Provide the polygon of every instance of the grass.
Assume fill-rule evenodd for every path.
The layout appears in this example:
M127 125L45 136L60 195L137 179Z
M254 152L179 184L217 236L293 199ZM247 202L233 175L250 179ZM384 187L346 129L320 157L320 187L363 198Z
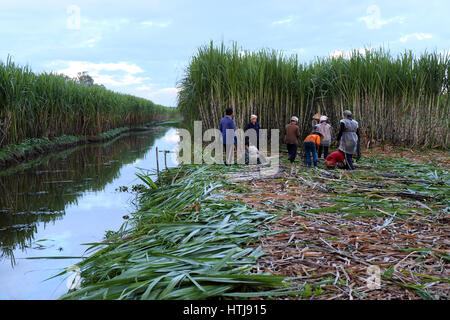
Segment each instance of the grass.
M300 118L299 125L304 137L310 133L312 116L316 113L326 114L336 132L344 109L353 110L354 117L360 124L362 139L365 145L374 143L448 148L449 144L449 95L443 92L445 73L450 65L450 55L427 51L419 56L408 50L394 57L385 49L367 50L363 53L354 51L350 58L320 57L308 63L301 63L297 55L287 56L275 50L244 51L235 43L230 49L223 44L216 46L212 41L209 45L201 47L192 58L179 85L180 90L178 106L187 119L202 120L205 128L217 127L228 106L234 108L237 128L244 128L252 113L258 115L261 127L269 129L283 128L293 114Z
M109 237L104 242L92 244L90 250L97 251L77 265L82 269L82 288L68 293L61 299L205 299L215 297L234 298L286 295L297 293L284 283L285 277L255 272L255 261L264 254L259 247L248 247L249 243L255 242L265 234L264 225L273 219L274 215L254 210L242 203L232 202L214 193L227 182L211 179L211 175L234 169L215 166L182 166L181 168L164 171L157 184L148 183L148 188L139 194L140 210L117 232L109 233Z
M27 157L46 153L50 151L88 142L99 142L111 139L131 130L148 130L148 127L136 126L134 127L125 127L113 129L95 136L69 136L65 135L52 138L42 137L44 138L29 138L17 145L7 145L1 148L0 149L0 166L5 165L14 161L19 162Z
M445 212L448 208L449 176L448 168L396 158L368 157L357 163L361 169L351 172L301 168L289 176L290 165L283 177L260 181L234 182L233 175L240 176L250 168L246 166L183 166L162 172L157 183L149 182L146 175L140 175L141 181L147 186L138 193L139 210L118 232L109 232L104 242L91 244L88 257L77 265L81 268L82 284L80 289L67 292L61 299L214 299L290 297L296 299L412 299L448 299L448 255L442 240L445 235ZM367 269L370 264L381 268L382 286L380 290L371 290L366 287ZM429 199L416 200L403 194L430 195ZM364 189L353 193L349 190L353 185ZM381 191L393 193L389 196L377 196ZM319 184L325 184L327 188L313 189ZM282 158L281 169L285 170L286 161Z
M335 192L328 197L333 206L309 210L308 213L317 213L324 212L344 214L348 217L365 216L374 216L383 217L390 214L400 218L415 215L427 215L440 211L439 208L448 206L450 199L450 175L447 169L437 167L431 164L421 164L400 158L365 157L359 164L364 167L370 167L370 170L346 172L336 179L330 179L324 176L324 172L318 171L313 175L309 174L307 178L319 183L323 183ZM427 201L418 201L422 197Z

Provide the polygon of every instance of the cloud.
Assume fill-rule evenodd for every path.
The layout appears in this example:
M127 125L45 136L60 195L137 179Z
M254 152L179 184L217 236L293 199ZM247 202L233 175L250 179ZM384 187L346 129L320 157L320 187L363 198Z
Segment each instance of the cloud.
M272 25L276 25L289 24L294 20L292 19L294 18L290 17L286 19L285 19L272 22Z
M354 53L355 51L360 54L363 55L365 55L366 51L369 51L374 48L370 47L366 47L368 48L362 48L351 50L341 50L341 49L333 51L329 56L335 58L339 58L341 57L345 59L350 59Z
M141 91L149 91L154 89L155 85L151 84L149 85L145 85L137 87L136 90Z
M64 37L61 43L64 47L73 49L88 48L93 48L96 44L102 40L104 35L109 33L121 31L122 27L130 23L130 20L126 19L109 19L97 20L88 18L82 16L79 26L76 28L68 28L68 33L64 35Z
M75 74L80 71L98 72L99 71L123 71L130 74L142 73L143 71L140 67L135 64L125 62L111 63L95 63L84 61L64 61L61 60L52 62L52 66L59 65L66 65L66 68L59 71L65 71L67 75Z
M125 18L117 19L105 19L101 20L88 18L83 17L81 20L80 30L87 29L91 31L93 30L102 32L111 31L117 31L121 30L124 25L130 24L130 20Z
M427 39L431 39L433 36L432 34L424 33L414 33L403 36L399 40L399 41L404 43L408 41L409 39L414 38L420 41L423 40Z
M93 48L97 42L101 41L102 37L101 34L98 34L89 39L79 42L72 42L70 43L66 42L65 45L69 47L76 48Z
M392 23L396 22L399 23L404 23L404 17L398 16L385 20L384 21L381 17L381 11L379 6L375 5L372 5L368 7L366 11L367 15L359 18L359 21L363 21L365 22L368 29L379 29L383 26Z
M285 54L283 55L290 57L288 56L295 55L301 55L305 53L307 51L303 48L296 48L298 49L293 49L285 50L281 51Z
M98 83L102 84L106 86L113 86L117 87L126 86L137 85L142 83L146 81L151 79L147 77L138 77L128 74L127 74L123 76L105 75L95 75L93 72L92 76L94 79L96 83Z
M168 106L176 106L177 96L180 90L179 88L175 88L171 87L159 89L154 89L154 87L150 85L149 88L148 92L145 94L145 98L147 98L160 104Z
M106 86L113 86L117 87L135 85L141 84L151 78L145 77L139 77L135 75L144 72L138 65L126 62L108 63L95 63L84 61L55 61L50 64L51 67L56 68L56 73L61 74L61 73L74 78L79 72L87 71L92 77L96 83L105 85Z
M152 100L156 103L168 106L176 106L177 96L180 89L171 87L161 88L161 85L148 82L152 79L140 75L145 72L141 67L133 63L126 62L104 63L96 63L85 61L65 61L57 60L48 65L59 74L64 74L74 78L79 72L86 71L92 76L96 84L102 84L108 87L116 87L120 92L124 92Z
M149 21L144 21L140 23L142 24L140 25L154 27L165 28L171 25L172 23L172 21L159 22Z
M160 95L177 95L180 91L182 89L176 88L171 87L169 88L165 88L154 91L149 93L148 96L150 97L154 97Z
M177 132L176 130L172 130L163 137L164 141L168 143L178 143L180 140L180 136Z

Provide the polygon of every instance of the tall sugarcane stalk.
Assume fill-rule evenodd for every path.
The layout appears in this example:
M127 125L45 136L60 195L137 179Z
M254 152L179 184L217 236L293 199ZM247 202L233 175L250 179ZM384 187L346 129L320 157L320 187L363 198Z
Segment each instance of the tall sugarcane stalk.
M21 143L24 139L54 135L96 135L113 128L144 124L153 120L158 120L174 114L176 110L158 105L149 100L111 91L99 86L88 87L54 74L34 74L28 66L22 67L18 66L9 59L4 63L0 62L0 145Z
M325 113L334 127L338 127L344 109L353 110L355 120L360 121L363 143L368 145L377 142L411 146L449 148L449 109L448 89L445 93L443 87L448 88L448 81L443 81L450 66L450 55L442 53L427 53L417 56L409 51L394 57L385 49L367 50L363 53L355 50L349 58L323 57L308 63L300 63L296 55L288 57L274 50L262 50L255 52L239 50L236 43L229 49L223 44L216 46L212 42L207 46L201 47L188 66L184 77L179 84L180 90L178 104L179 110L190 120L202 120L206 128L216 127L226 108L231 106L235 112L235 120L238 127L244 127L252 113L257 113L262 128L283 128L293 114L299 117L301 130L305 136L311 129L311 120L314 113Z

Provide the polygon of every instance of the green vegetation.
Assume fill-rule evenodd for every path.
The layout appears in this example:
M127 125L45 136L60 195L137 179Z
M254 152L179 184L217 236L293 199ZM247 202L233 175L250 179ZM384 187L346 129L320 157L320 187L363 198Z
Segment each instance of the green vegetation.
M0 147L5 145L18 144L27 139L68 135L94 136L115 128L139 125L143 125L153 120L163 120L172 116L177 112L172 108L167 108L145 99L113 92L100 86L87 86L80 84L61 75L43 73L38 75L32 72L29 67L19 67L9 59L4 63L0 63Z
M137 175L145 186L138 189L137 200L140 209L116 232L108 231L103 242L89 244L88 257L79 263L82 279L81 288L69 291L61 299L180 299L237 298L290 296L294 298L315 299L345 298L349 295L361 299L375 299L379 296L406 299L409 294L422 299L446 298L445 288L448 282L441 266L448 260L443 239L447 233L445 222L449 196L449 173L445 168L396 158L369 157L358 163L360 169L353 172L302 168L293 174L288 174L290 167L282 158L280 177L251 180L234 180L260 168L246 166L186 165L161 172L156 183L144 174ZM383 280L381 291L372 291L366 288L367 268L370 264L381 267Z
M450 67L450 56L437 53L425 53L418 57L410 51L394 57L386 50L368 50L363 54L355 51L349 59L331 57L319 58L309 63L300 63L295 55L288 57L276 51L243 52L235 45L230 49L222 45L217 47L211 42L210 46L201 47L192 59L180 84L178 107L184 115L194 120L201 119L205 127L217 127L226 107L234 108L238 127L243 127L252 114L257 114L263 128L283 128L293 114L299 117L301 129L305 135L311 128L311 118L317 112L328 115L335 129L344 109L353 110L354 117L361 125L363 142L390 143L400 145L449 148L449 137L450 102L448 93L448 82L444 82L445 72Z
M90 249L97 251L77 265L82 269L82 288L68 293L61 298L66 299L203 299L211 297L233 297L272 296L294 294L283 282L284 277L267 274L255 274L254 263L263 253L257 245L248 246L266 233L263 226L275 216L254 210L241 203L229 201L214 192L226 182L210 178L213 175L234 169L217 166L185 166L164 171L160 177L157 186L141 176L143 182L149 187L139 194L141 209L116 233L109 232L105 242L93 244Z
M432 164L422 164L401 158L365 157L357 164L364 169L349 172L329 171L320 169L309 171L299 171L297 176L301 178L301 183L306 183L328 193L327 201L331 206L307 210L307 213L338 213L347 218L360 217L382 217L400 219L406 219L411 216L437 214L447 208L450 200L450 175L448 169L438 167Z
M150 129L147 127L121 127L123 128L118 128L107 131L95 136L69 136L65 135L52 138L45 137L41 138L30 138L17 145L7 145L0 149L0 166L3 166L9 162L20 162L20 160L57 150L67 148L79 144L83 144L89 142L100 142L112 139L130 131L144 131Z

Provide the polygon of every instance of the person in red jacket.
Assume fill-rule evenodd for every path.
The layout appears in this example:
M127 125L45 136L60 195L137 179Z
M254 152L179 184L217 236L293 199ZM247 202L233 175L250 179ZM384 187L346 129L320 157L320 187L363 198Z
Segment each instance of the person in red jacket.
M340 168L344 168L346 167L345 162L345 153L340 150L339 150L328 155L325 161L325 165L330 169L333 169L337 167Z

